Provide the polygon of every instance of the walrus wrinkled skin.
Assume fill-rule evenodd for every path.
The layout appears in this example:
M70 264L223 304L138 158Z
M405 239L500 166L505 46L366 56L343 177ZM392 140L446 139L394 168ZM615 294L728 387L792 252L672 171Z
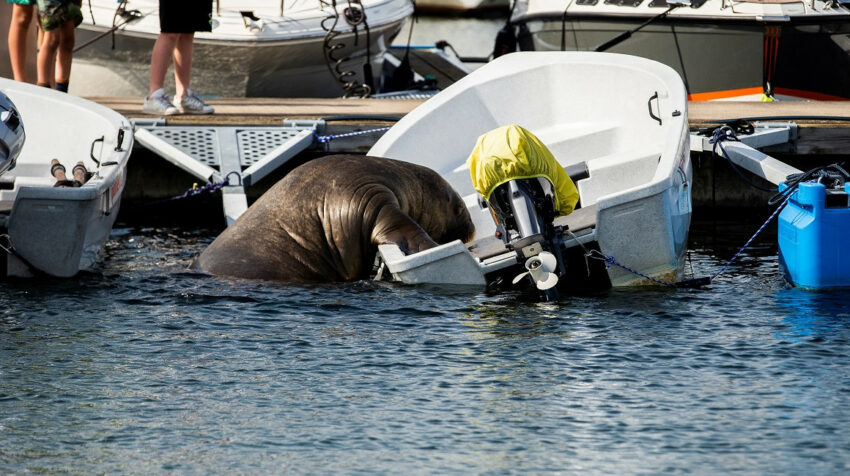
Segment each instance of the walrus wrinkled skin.
M294 170L272 187L200 254L193 266L214 275L296 282L350 281L367 278L372 269L378 244L396 243L407 255L458 239L468 241L474 233L474 226L463 200L442 177L428 168L395 160L367 156L333 155L310 161Z

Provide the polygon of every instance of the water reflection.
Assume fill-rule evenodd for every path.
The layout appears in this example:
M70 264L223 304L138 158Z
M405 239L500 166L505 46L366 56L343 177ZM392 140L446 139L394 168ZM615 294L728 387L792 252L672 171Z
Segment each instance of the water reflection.
M840 330L846 330L850 323L850 302L847 290L813 291L789 287L778 292L776 296L776 302L785 309L784 321L790 326L785 336L798 339L804 337L826 337Z
M745 253L744 262L706 290L614 289L601 296L573 296L556 303L529 303L510 294L494 296L481 291L368 282L299 286L217 278L185 272L185 265L214 236L169 230L118 229L101 272L69 281L12 283L0 289L0 473L110 473L119 471L209 473L225 467L235 473L322 472L577 472L594 474L707 472L841 473L850 438L839 430L849 425L850 384L845 377L850 338L845 321L850 312L840 293L811 293L786 287L773 254ZM692 252L693 274L710 274L724 263L712 247Z

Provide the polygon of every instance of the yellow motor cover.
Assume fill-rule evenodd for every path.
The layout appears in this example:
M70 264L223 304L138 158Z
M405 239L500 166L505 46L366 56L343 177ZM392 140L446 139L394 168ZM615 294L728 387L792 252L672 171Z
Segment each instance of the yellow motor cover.
M568 175L549 150L535 135L520 126L513 124L489 131L478 138L476 145L467 161L473 186L487 201L496 187L511 180L530 178L545 177L554 185L556 211L561 215L566 215L572 212L579 198L576 187Z

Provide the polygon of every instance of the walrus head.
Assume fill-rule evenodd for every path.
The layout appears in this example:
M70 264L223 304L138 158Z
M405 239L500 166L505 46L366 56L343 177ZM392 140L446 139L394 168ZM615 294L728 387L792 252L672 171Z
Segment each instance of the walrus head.
M471 241L475 233L475 228L470 215L469 211L464 202L457 193L454 193L449 205L450 210L454 213L453 219L447 221L447 226L445 231L441 237L435 237L435 240L440 243L445 243L456 240L460 240L465 243Z
M426 188L424 202L422 206L421 216L417 220L425 231L438 243L442 244L457 240L468 242L474 237L475 228L465 202L443 178L434 173L430 180L440 182Z

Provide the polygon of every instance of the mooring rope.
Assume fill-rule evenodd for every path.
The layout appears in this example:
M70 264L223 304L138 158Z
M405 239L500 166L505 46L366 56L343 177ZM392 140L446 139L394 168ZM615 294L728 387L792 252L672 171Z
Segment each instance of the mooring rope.
M23 263L34 276L43 277L50 276L50 274L33 265L29 260L19 253L13 244L11 238L8 234L0 235L0 240L5 240L6 244L0 243L0 248L9 255L17 258Z
M726 270L752 242L780 212L791 198L791 195L787 196L768 218L750 238L736 253L721 269L721 270L708 279L712 281L726 271Z
M741 142L734 129L728 125L723 126L715 129L709 142L712 144L712 154L724 158L728 162L735 173L745 182L749 185L759 190L767 192L776 192L777 188L768 188L755 183L748 178L742 173L737 165L730 159L721 142L730 141ZM721 154L716 153L719 147Z
M330 135L320 135L314 131L313 135L317 142L324 144L326 144L333 140L341 138L351 137L373 133L378 132L383 132L389 130L391 126L384 127L360 131L356 131L347 133L336 134Z
M587 258L599 260L606 262L606 269L613 265L621 268L631 273L655 283L661 285L674 288L680 287L675 283L666 282L652 277L620 263L612 256L606 255L598 250L593 250L585 255Z
M728 269L731 264L738 259L745 249L749 247L755 239L779 213L791 198L790 194L774 211L767 219L734 255L734 256L725 263L718 272L708 277L696 278L675 283L663 281L640 272L623 264L618 262L613 256L607 255L598 250L594 250L584 255L588 258L604 261L606 262L606 269L613 265L618 267L638 276L660 285L673 288L690 288L699 287L710 284Z
M230 185L229 178L226 177L224 180L216 182L210 182L199 187L195 184L180 195L151 202L144 204L144 206L152 206L183 199L207 193L212 194L217 192L226 186Z

